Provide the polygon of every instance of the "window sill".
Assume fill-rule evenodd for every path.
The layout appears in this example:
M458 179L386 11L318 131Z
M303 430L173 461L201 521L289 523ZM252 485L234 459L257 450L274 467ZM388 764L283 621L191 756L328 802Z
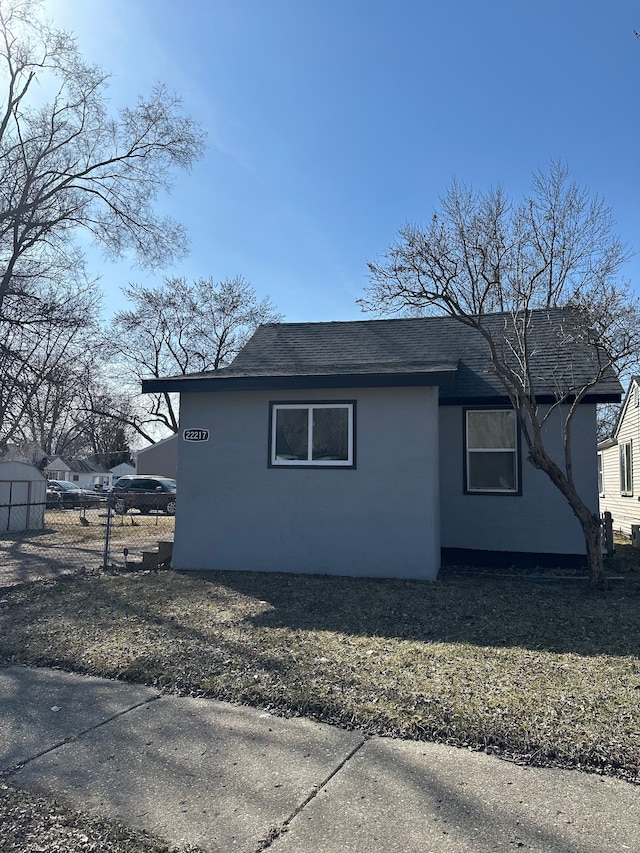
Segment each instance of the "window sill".
M522 497L522 491L507 491L489 490L485 491L477 490L465 490L463 494L470 496L481 496L488 497L486 496L501 497Z

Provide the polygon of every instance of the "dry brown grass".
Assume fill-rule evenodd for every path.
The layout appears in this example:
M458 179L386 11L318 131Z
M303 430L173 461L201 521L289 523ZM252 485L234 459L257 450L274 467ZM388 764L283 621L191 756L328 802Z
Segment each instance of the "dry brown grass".
M445 572L437 583L234 573L181 574L164 572L68 579L5 590L0 603L0 658L146 683L169 691L257 705L285 714L299 714L372 733L440 741L493 751L522 762L577 767L639 780L640 743L640 573L630 570L605 593L593 593L580 579L500 578Z

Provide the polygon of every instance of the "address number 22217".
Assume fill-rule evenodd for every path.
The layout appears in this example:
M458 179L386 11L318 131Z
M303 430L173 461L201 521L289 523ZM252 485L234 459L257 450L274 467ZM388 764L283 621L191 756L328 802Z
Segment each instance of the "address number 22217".
M183 437L184 441L197 442L209 441L209 429L185 429L183 433Z

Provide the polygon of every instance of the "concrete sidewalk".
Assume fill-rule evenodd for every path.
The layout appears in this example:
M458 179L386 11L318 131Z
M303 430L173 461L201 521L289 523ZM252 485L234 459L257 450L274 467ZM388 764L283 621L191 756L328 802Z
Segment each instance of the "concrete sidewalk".
M177 845L192 843L208 851L252 853L267 848L275 853L475 853L518 850L552 853L615 853L640 850L640 789L624 782L576 772L519 767L490 756L433 744L366 737L303 719L281 719L255 709L208 700L162 696L150 688L53 671L14 666L0 670L0 773L13 785L53 795L77 809L104 815L152 832Z

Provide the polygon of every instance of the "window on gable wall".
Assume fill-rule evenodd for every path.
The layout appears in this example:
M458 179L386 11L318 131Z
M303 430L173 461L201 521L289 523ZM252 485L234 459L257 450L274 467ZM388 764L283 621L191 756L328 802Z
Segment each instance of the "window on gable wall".
M623 496L630 496L633 494L632 449L632 442L628 441L620 444L619 448L620 454L620 491Z
M495 409L473 410L465 410L465 449L466 469L465 491L472 493L519 494L519 473L517 420L515 412L511 409L505 410Z
M270 465L286 467L354 467L354 402L315 402L311 403L271 403Z
M601 453L598 453L597 458L597 465L598 487L598 491L600 495L604 495L604 488L603 465L603 457Z

